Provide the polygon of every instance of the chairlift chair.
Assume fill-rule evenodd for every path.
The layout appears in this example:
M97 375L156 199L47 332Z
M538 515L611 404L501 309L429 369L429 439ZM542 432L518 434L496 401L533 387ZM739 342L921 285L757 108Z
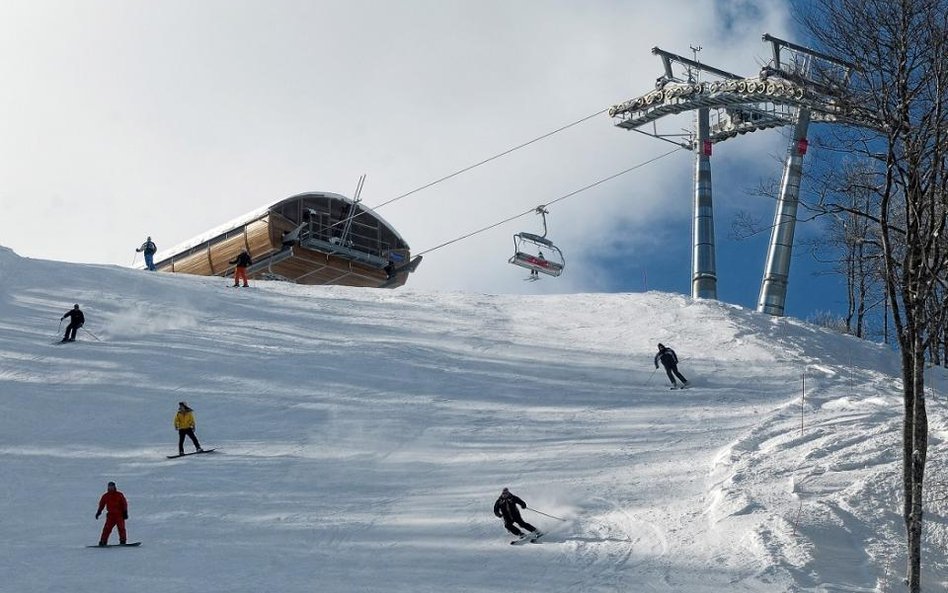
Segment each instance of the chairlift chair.
M525 232L517 233L513 236L514 248L514 254L507 262L539 273L556 277L561 274L565 266L565 260L561 251L552 241L546 238L547 228L545 216L547 212L544 206L539 206L535 211L543 216L544 232L543 236Z
M549 240L534 234L524 232L513 235L515 253L507 262L534 271L556 277L561 274L565 266L565 262L561 251Z

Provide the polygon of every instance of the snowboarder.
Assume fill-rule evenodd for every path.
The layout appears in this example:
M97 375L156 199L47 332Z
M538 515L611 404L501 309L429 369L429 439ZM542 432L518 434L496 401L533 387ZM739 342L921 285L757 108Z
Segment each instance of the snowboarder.
M106 519L98 545L103 547L107 545L113 527L117 527L121 544L126 544L127 542L125 522L128 518L128 506L127 501L123 493L117 490L115 483L110 481L107 486L107 491L100 499L95 518L98 520L104 508L107 510Z
M231 264L236 264L234 275L234 287L238 287L241 279L243 282L243 287L249 287L246 272L246 268L251 265L252 261L249 253L244 249L235 259L228 262Z
M658 343L658 351L654 358L655 369L657 369L660 361L661 362L674 389L678 388L678 384L676 381L676 377L681 380L682 387L688 386L688 382L678 370L677 366L678 358L674 350Z
M75 342L77 330L82 327L84 323L84 315L78 304L75 304L72 310L67 311L61 318L61 321L67 317L70 317L70 322L67 326L62 342Z
M517 507L526 508L526 504L522 499L512 494L505 486L500 496L495 503L493 509L494 515L504 520L504 527L513 534L522 538L526 537L524 533L519 530L516 525L521 526L536 537L542 535L536 528L523 520Z
M179 436L178 445L179 455L184 455L184 440L186 436L190 438L198 454L203 451L194 432L196 425L192 409L184 402L179 402L177 412L174 419L174 427L178 430Z
M136 252L143 252L146 266L147 269L151 271L157 271L153 261L153 257L157 250L155 243L152 240L150 236L148 236L145 242L140 247L136 249Z

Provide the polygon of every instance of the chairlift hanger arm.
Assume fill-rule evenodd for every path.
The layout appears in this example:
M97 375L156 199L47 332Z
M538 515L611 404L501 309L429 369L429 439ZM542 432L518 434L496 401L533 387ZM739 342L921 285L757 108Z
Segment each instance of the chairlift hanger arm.
M546 205L539 205L534 211L542 216L542 218L544 231L542 237L545 238L547 234L547 230L546 215L548 212Z
M363 174L358 181L351 206L349 208L349 212L344 225L341 235L342 245L348 240L352 225L352 222L356 215L357 207L361 200L361 194L364 184L366 178L366 174Z

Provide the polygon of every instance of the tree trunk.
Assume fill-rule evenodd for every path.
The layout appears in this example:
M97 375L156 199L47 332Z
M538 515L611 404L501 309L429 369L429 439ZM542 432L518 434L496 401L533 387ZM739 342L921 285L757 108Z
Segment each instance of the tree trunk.
M903 490L904 494L903 513L906 529L908 554L906 580L911 593L921 592L921 555L922 541L924 476L927 457L927 441L928 425L926 403L924 388L924 347L916 335L913 348L905 348L903 357L904 402L905 412L903 424Z

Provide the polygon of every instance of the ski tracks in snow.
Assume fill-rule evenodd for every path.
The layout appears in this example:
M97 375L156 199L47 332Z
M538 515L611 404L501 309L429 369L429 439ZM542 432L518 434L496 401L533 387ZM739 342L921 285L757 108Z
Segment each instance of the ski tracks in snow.
M631 512L620 502L600 497L590 500L595 506L586 510L582 515L559 529L554 529L544 537L543 542L560 545L559 555L562 562L572 564L579 568L585 578L568 584L564 590L577 592L593 590L628 591L633 584L636 573L633 568L648 561L665 556L669 547L664 530L656 523L642 519L637 513ZM595 575L595 580L590 582L590 575Z

